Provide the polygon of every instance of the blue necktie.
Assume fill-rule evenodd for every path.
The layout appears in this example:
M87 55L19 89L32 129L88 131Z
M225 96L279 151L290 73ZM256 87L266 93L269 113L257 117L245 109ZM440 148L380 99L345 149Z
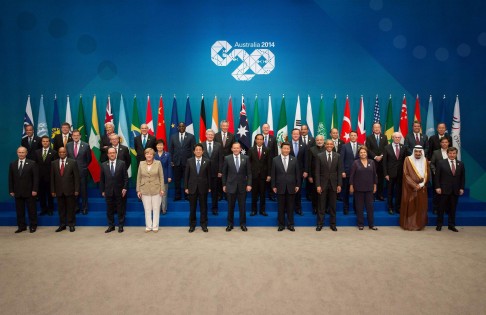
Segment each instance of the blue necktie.
M114 164L115 163L111 162L110 171L112 176L114 176L115 172L114 168Z
M240 165L238 156L236 156L236 167L237 173L239 171Z
M268 147L268 136L265 136L265 147Z
M143 140L142 143L144 149L146 146L146 136L143 136Z
M196 168L197 170L197 174L199 174L200 170L200 160L197 160Z
M294 142L294 156L296 156L297 158L299 150L298 147L298 143L296 142Z

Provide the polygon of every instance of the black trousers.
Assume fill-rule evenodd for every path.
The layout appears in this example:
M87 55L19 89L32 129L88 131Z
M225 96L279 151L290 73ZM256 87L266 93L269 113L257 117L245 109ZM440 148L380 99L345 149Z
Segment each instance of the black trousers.
M327 187L323 188L322 193L318 195L318 204L317 221L317 225L324 225L326 206L329 210L330 220L330 226L336 226L336 208L337 192L333 190L332 186L328 183Z
M85 170L84 171L80 171L80 191L78 196L76 199L76 211L80 210L80 208L83 212L88 210L88 196L87 192L88 180L88 172L89 171Z
M377 174L378 181L377 184L376 197L383 197L384 193L384 184L385 178L384 180L383 162L381 161L379 162L375 161L376 170Z
M173 166L173 171L175 190L175 198L179 199L180 198L182 197L182 185L185 172L185 166L181 165L177 165Z
M234 211L236 200L238 201L239 215L239 220L240 226L245 225L246 225L246 191L242 192L230 193L227 193L228 203L228 218L227 216L228 225L233 226L234 224Z
M60 226L75 226L75 215L76 199L74 195L67 196L63 195L61 196L57 196L58 210L59 215L60 219Z
M194 194L189 194L188 196L190 208L189 226L195 227L197 222L196 213L197 208L197 204L199 201L200 215L200 223L201 227L207 227L208 218L207 211L207 199L208 191L201 192L198 188Z
M368 224L369 228L374 226L374 218L373 195L373 191L365 192L355 191L354 196L356 205L357 219L357 223L358 227L364 227L364 207L366 206Z
M278 223L279 227L285 227L285 215L287 218L288 226L294 226L294 212L295 200L296 194L291 194L287 192L283 194L277 194L278 210Z
M211 210L217 212L218 210L218 201L219 197L218 186L218 178L217 176L211 178L210 188L211 190L211 205L212 203Z
M402 180L402 176L398 176L394 178L390 178L390 179L387 183L387 195L388 209L393 209L397 212L399 212L400 208L402 191L402 186L401 184Z
M114 214L117 213L118 217L119 225L118 223L119 228L124 226L125 218L125 214L123 205L123 201L121 196L105 196L105 198L107 206L107 214L108 224L110 227L114 227L115 223Z
M260 213L265 211L265 205L266 203L265 198L265 194L267 183L265 178L263 179L259 179L257 178L252 180L252 189L251 193L252 201L252 212L257 212L258 205L258 198L260 201L260 205L259 209Z
M26 223L26 218L25 211L27 206L29 222L31 227L37 227L37 213L36 209L35 198L31 196L29 197L15 197L15 201L17 220L17 226L22 229L26 228L27 224Z
M444 212L448 214L448 226L456 226L456 210L458 199L458 195L452 194L440 194L440 203L438 211L437 220L437 226L442 226L444 219Z
M46 212L53 211L54 207L54 203L52 195L50 191L50 180L40 179L39 184L39 189L38 196L40 204L41 210L41 212Z
M341 193L343 204L343 212L345 212L349 211L349 201L350 193L349 189L350 189L349 179L349 175L348 175L344 178L342 178L342 188ZM354 208L355 208L354 202L353 204Z

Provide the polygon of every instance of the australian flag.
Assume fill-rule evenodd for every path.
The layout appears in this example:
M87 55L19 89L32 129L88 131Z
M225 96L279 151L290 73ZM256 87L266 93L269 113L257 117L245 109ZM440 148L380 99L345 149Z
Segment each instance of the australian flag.
M244 98L242 95L242 103L240 113L240 119L238 128L237 133L237 138L239 143L240 143L242 150L242 154L247 155L247 153L250 147L250 137L249 139L250 134L247 116L246 111L246 107L244 102Z

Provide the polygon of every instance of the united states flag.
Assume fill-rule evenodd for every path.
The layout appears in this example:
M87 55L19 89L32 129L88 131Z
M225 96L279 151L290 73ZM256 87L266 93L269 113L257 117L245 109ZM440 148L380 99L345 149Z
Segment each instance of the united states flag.
M380 116L379 99L377 94L376 96L375 103L374 107L373 122L380 122Z

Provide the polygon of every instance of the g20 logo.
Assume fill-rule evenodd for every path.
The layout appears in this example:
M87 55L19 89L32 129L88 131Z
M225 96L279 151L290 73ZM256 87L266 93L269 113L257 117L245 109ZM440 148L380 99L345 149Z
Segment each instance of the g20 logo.
M232 62L240 60L241 64L232 72L232 76L239 81L249 81L256 75L266 75L273 71L275 67L275 55L268 49L256 49L250 54L243 49L239 49L239 48L231 50L232 46L226 41L216 41L211 48L211 60L218 66L226 66ZM252 47L261 47L268 43L252 43Z

